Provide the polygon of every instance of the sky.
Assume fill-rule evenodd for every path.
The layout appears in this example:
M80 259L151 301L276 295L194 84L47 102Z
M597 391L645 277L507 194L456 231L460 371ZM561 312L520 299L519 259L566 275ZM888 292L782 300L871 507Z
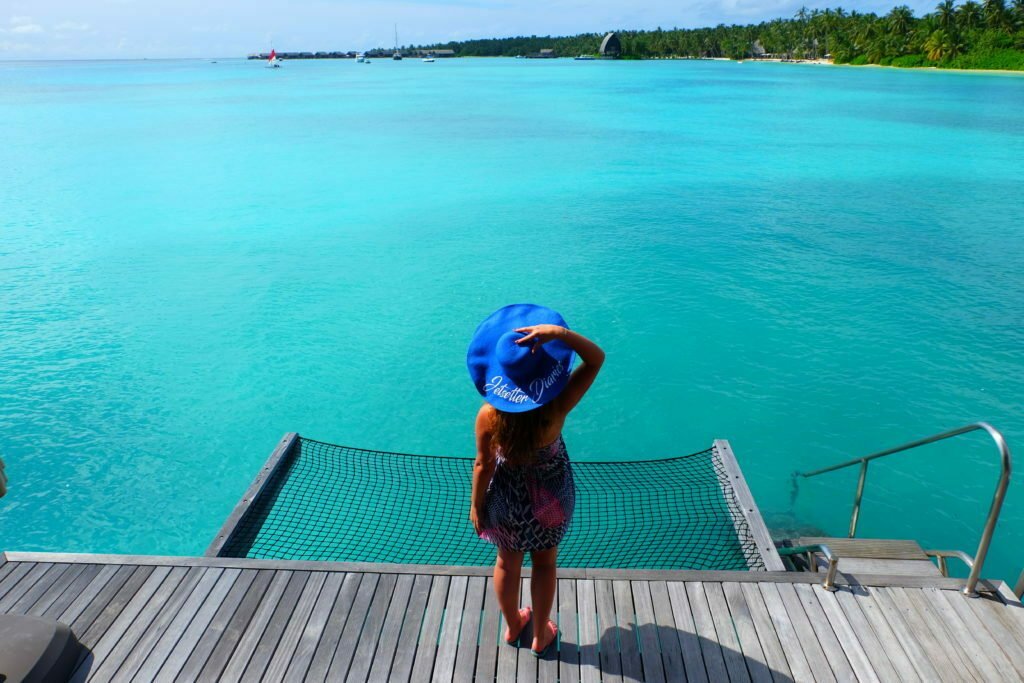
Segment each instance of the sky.
M754 23L772 18L793 16L802 4L810 8L840 7L866 12L886 13L898 0L869 0L861 2L776 0L362 0L85 0L0 0L0 60L30 59L160 58L179 57L231 57L269 50L271 46L281 51L361 50L394 44L394 25L398 24L399 44L423 44L473 38L524 35L564 35L620 29L689 28L727 23ZM932 9L935 2L906 2L919 15Z

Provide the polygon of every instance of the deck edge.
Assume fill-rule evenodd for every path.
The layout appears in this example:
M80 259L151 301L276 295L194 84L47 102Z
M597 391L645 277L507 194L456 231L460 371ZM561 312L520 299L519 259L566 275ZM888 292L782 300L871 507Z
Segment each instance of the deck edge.
M777 551L736 458L728 441L723 439L715 439L712 447L719 455L730 479L729 484L734 491L741 511L745 518L758 550L768 571L785 571L785 566Z

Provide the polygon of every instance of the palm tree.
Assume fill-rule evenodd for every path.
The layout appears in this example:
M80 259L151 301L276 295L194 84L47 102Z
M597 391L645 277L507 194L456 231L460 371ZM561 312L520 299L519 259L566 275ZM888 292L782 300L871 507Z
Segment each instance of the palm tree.
M938 17L939 24L943 30L949 32L955 25L955 15L956 13L954 0L943 0L936 6L936 13Z
M913 12L907 5L902 5L893 8L886 18L888 26L890 32L901 36L905 35L908 31L913 20Z
M964 30L969 31L974 30L980 27L983 21L982 6L973 0L968 0L958 9L957 13L959 26ZM1020 2L1024 2L1024 0L1017 0Z
M1006 11L1005 0L984 0L983 5L983 10L986 26L992 29L998 29L1004 27L1006 23Z

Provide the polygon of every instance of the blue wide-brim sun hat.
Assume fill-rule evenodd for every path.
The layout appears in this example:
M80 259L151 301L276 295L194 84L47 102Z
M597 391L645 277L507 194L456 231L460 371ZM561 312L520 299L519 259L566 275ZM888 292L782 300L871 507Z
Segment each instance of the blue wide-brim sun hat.
M467 364L470 375L478 391L488 403L505 412L526 412L537 408L551 401L566 387L576 353L560 339L551 341L532 352L533 343L519 345L514 342L526 334L514 332L518 328L543 324L550 324L568 327L563 317L552 309L534 304L513 304L495 311L478 326L470 343L467 355Z

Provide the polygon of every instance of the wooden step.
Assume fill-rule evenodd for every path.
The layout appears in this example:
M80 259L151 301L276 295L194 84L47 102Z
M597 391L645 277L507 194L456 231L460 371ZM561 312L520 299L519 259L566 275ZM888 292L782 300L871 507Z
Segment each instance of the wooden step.
M930 560L918 543L908 540L826 537L802 537L791 540L794 546L825 544L839 559L838 570L843 573L862 574L882 574L920 576L940 576L941 574L935 563ZM819 570L827 567L827 560L819 553L815 553L814 558Z

